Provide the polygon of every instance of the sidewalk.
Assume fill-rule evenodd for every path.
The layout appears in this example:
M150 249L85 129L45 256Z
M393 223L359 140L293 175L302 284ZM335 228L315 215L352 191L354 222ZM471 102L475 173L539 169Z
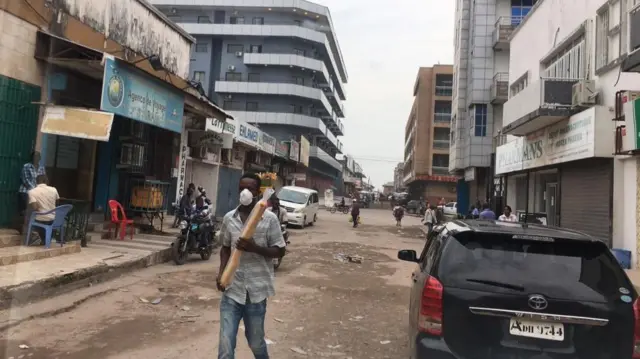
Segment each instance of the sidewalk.
M131 241L128 236L125 241L101 239L97 236L93 236L87 247L83 248L80 252L44 259L0 266L0 309L21 305L25 303L42 299L65 293L73 290L109 280L128 272L168 261L171 256L171 244L176 237L168 236L136 234Z

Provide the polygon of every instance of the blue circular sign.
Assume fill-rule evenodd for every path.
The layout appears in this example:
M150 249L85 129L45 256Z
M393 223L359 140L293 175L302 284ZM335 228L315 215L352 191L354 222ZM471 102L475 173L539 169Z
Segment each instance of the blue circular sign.
M124 82L121 77L117 75L113 75L109 80L108 84L108 88L107 95L109 102L112 106L116 108L121 106L123 102L124 98Z

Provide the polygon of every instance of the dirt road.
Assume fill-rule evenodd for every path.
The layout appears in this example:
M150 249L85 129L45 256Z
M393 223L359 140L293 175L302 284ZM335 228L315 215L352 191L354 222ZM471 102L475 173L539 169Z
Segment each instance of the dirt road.
M346 215L322 211L316 226L302 230L292 230L290 251L276 275L276 296L268 301L266 330L271 358L315 358L324 357L362 359L407 357L407 325L410 275L414 265L396 260L397 249L421 249L424 242L420 239L419 218L406 218L403 229L396 228L389 210L362 210L363 225L357 229L350 228ZM2 358L31 359L178 358L213 358L217 356L220 293L214 288L218 264L217 257L206 263L195 256L190 263L178 268L171 263L147 269L116 280L124 284L101 295L85 301L70 311L54 316L27 321L1 334L0 353ZM252 358L241 328L238 342L237 359ZM365 258L361 264L339 261L339 254L356 254Z

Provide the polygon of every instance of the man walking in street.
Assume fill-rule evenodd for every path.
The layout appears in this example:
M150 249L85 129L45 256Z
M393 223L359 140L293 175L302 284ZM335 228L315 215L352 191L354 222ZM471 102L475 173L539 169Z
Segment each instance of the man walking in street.
M41 156L39 151L34 151L31 155L31 161L23 165L20 176L21 182L18 195L18 210L20 215L24 215L27 208L28 200L28 192L37 186L36 179L39 175L45 175L45 168L40 165Z
M360 209L359 204L357 200L353 200L352 204L351 213L353 224L353 228L357 228L358 224L359 215L360 213Z
M490 208L489 204L485 202L482 206L482 211L479 215L479 219L496 220L496 216L495 214Z
M427 227L427 235L432 231L433 227L437 222L436 213L436 206L432 205L426 209L425 214L423 221L424 223Z
M220 230L222 246L220 253L220 269L217 281L218 290L223 291L220 307L220 329L218 351L218 359L234 359L239 323L242 318L245 328L245 334L251 351L256 359L269 359L264 327L267 303L267 298L275 294L273 264L272 259L285 256L285 244L278 217L270 211L265 211L256 228L253 238L240 239L240 235L249 215L256 204L261 184L261 178L252 172L242 175L239 183L240 205L225 215ZM244 252L231 284L228 288L223 288L220 283L221 276L228 262L234 247Z

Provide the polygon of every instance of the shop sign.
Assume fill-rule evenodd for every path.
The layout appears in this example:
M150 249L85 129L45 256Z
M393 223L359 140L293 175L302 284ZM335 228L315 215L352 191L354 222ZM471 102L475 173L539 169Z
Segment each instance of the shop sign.
M261 131L255 127L249 124L242 121L238 121L238 130L236 138L237 140L255 148L262 149L259 142L259 138L261 137Z
M306 174L304 173L293 173L289 175L288 178L297 181L306 181Z
M473 167L471 168L465 169L464 178L466 182L470 182L475 180L475 168Z
M308 167L309 165L310 144L308 140L303 136L301 136L300 147L300 156L299 160L304 166Z
M184 194L185 187L187 160L189 153L188 141L187 136L187 131L182 131L180 144L181 148L179 159L179 164L177 183L177 202L181 199Z
M264 132L263 131L260 137L260 146L265 153L269 154L274 154L276 146L276 139L273 137Z
M109 112L138 121L166 129L170 131L180 133L182 129L184 106L184 95L179 91L171 88L158 80L154 79L127 65L112 58L105 57L104 74L100 109Z
M343 177L343 182L346 183L355 183L357 181L357 177L345 175Z
M278 141L275 147L275 151L274 151L276 155L284 158L288 158L289 156L289 145L287 142L283 141Z
M114 114L109 112L94 111L80 108L67 107L61 106L46 106L41 127L41 131L44 133L92 140L108 142L110 137Z
M300 147L299 143L291 139L290 144L289 158L296 162L300 162Z
M595 107L573 116L569 119L557 123L526 137L520 137L515 140L497 148L496 153L496 174L501 174L588 158L595 157L595 120L596 108Z
M236 127L235 121L231 119L227 119L226 121L221 121L215 118L208 118L206 122L205 129L208 133L217 134L220 140L219 144L221 144L223 149L231 149L233 145L233 139L235 135Z

